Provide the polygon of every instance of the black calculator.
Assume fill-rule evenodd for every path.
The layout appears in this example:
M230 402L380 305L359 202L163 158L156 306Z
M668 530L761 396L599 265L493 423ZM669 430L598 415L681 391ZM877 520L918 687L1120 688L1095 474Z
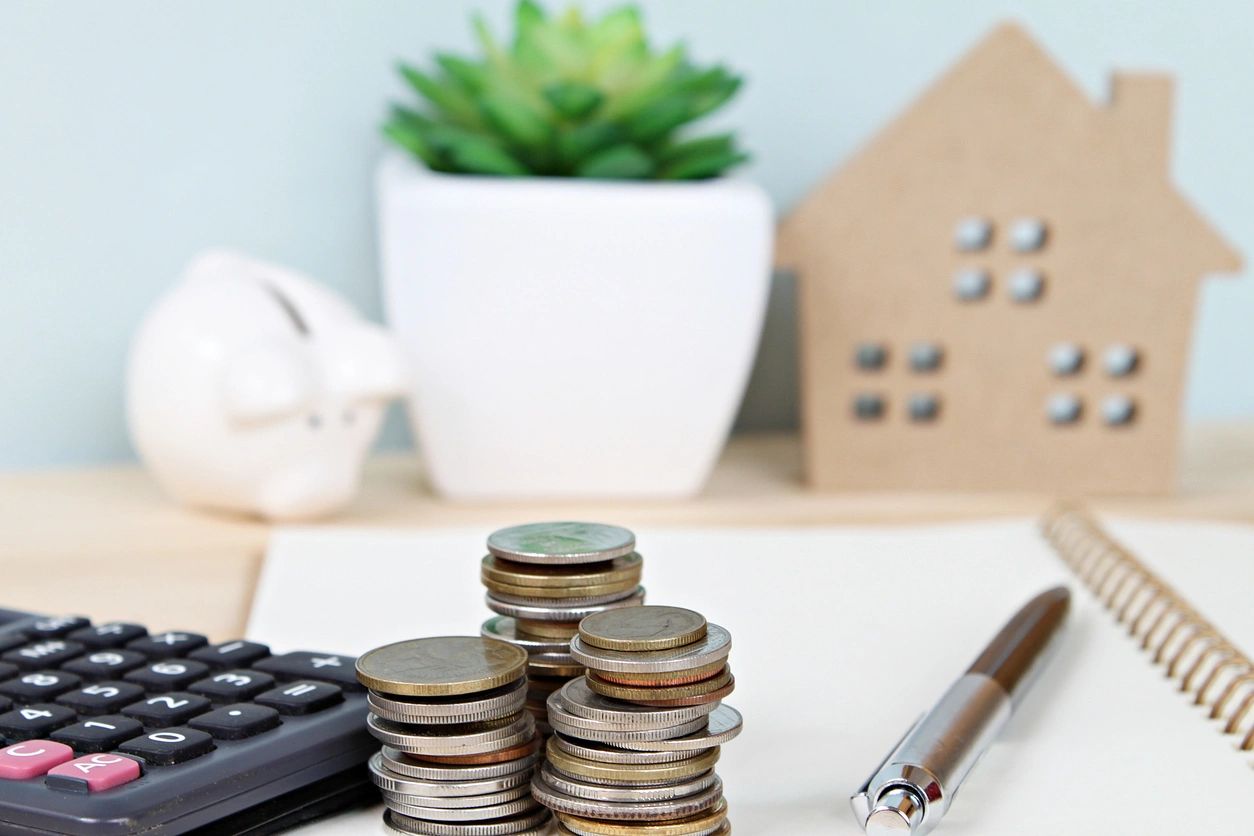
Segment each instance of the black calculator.
M266 645L240 640L211 645L203 635L177 630L151 634L143 625L119 622L93 624L83 617L47 617L0 609L0 834L72 834L86 836L193 833L208 836L273 833L337 810L377 800L365 764L379 745L366 732L366 695L355 679L355 658L320 651L272 654Z

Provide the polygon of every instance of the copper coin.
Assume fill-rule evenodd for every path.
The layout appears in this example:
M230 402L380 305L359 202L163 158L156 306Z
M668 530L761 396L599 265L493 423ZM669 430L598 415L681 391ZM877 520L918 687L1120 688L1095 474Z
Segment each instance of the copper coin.
M543 742L541 736L538 734L526 743L493 752L471 755L436 756L422 755L407 755L412 760L453 765L486 764L499 763L524 757L538 750Z
M670 686L634 686L620 685L606 681L600 677L598 672L590 670L587 674L588 685L593 691L607 697L628 701L684 699L692 697L700 697L724 688L733 679L729 667L724 667L723 672L717 676L705 679L695 683Z
M638 582L642 572L642 557L634 553L616 559L592 564L557 566L538 566L510 561L489 555L481 561L481 579L502 584L531 587L570 587L608 584L634 579Z
M515 619L516 631L522 636L549 639L561 639L569 642L569 639L578 633L579 621L568 621L550 622L527 619Z

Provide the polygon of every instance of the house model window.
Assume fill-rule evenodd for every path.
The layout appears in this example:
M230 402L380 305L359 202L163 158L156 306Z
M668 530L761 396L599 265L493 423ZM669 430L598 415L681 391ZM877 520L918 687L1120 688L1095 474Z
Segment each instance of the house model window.
M1018 253L1030 253L1040 250L1044 247L1047 235L1045 222L1037 218L1021 218L1013 222L1010 233L1011 246Z
M1112 426L1122 426L1130 424L1135 416L1135 404L1129 397L1122 395L1113 395L1104 399L1102 405L1102 417L1106 424Z
M986 249L991 244L993 229L991 222L981 217L968 217L960 220L955 229L954 242L956 249L962 252L974 252Z
M910 396L907 407L908 414L911 421L917 423L934 421L938 417L940 409L939 398L935 395L927 393L917 393Z
M1103 363L1106 373L1113 377L1125 377L1130 375L1137 369L1140 360L1138 351L1133 347L1125 344L1116 344L1107 348L1103 359Z
M1048 364L1050 369L1055 375L1062 376L1073 375L1079 373L1083 367L1084 357L1084 350L1075 343L1066 342L1054 345L1051 349L1048 356Z
M1077 423L1082 416L1082 402L1079 397L1071 394L1056 394L1048 400L1046 409L1050 422L1057 425L1067 425Z
M910 367L914 372L925 373L934 372L940 368L943 356L943 350L938 344L931 342L916 342L910 347L909 354Z
M857 368L863 371L878 371L884 368L887 362L887 349L880 343L859 343L855 349L854 360Z
M855 396L853 407L854 417L861 421L875 421L883 418L886 408L885 401L882 396L871 393L863 393Z
M962 301L977 301L984 298L988 295L991 285L991 277L987 271L979 268L967 268L961 270L955 275L953 284L954 292L958 299Z
M1014 271L1011 275L1008 282L1009 292L1013 301L1023 304L1038 301L1043 294L1045 282L1043 274L1039 270L1028 268L1024 268Z

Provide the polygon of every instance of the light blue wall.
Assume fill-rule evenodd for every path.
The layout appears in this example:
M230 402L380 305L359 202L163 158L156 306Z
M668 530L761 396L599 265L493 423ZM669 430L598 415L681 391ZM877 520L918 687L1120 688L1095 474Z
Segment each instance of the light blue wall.
M372 315L378 314L369 174L381 146L376 130L386 99L400 92L390 66L399 56L421 57L432 48L468 46L467 13L480 7L501 23L510 4L503 0L202 0L4 0L0 5L0 431L0 467L25 467L128 458L121 397L126 341L146 308L198 248L225 243L308 271L343 291ZM1242 250L1254 254L1254 49L1249 48L1254 7L1242 2L899 2L808 2L797 0L654 0L642 3L659 41L686 38L701 58L729 60L752 80L742 98L721 121L740 126L757 159L748 173L767 185L780 207L788 207L821 175L867 138L996 20L1010 15L1026 22L1093 95L1101 94L1111 66L1172 70L1179 76L1175 168L1180 185ZM1188 406L1192 418L1254 417L1254 281L1211 281L1205 289ZM751 427L785 423L794 415L788 287L781 287L743 422Z

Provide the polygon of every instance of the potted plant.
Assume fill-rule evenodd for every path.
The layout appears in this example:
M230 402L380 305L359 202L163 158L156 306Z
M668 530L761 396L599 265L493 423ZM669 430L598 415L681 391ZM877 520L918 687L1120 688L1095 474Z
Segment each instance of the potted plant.
M476 19L481 57L439 54L430 73L404 65L401 73L422 101L418 108L395 105L383 131L396 146L377 169L384 302L387 316L412 360L411 420L436 490L456 498L596 496L684 496L699 491L722 448L744 390L762 324L770 275L773 222L769 198L753 183L721 176L747 158L730 134L690 136L686 126L728 102L741 80L723 67L696 67L681 45L660 53L650 48L636 8L623 8L589 21L575 9L553 18L532 1L517 5L514 41L504 46Z

